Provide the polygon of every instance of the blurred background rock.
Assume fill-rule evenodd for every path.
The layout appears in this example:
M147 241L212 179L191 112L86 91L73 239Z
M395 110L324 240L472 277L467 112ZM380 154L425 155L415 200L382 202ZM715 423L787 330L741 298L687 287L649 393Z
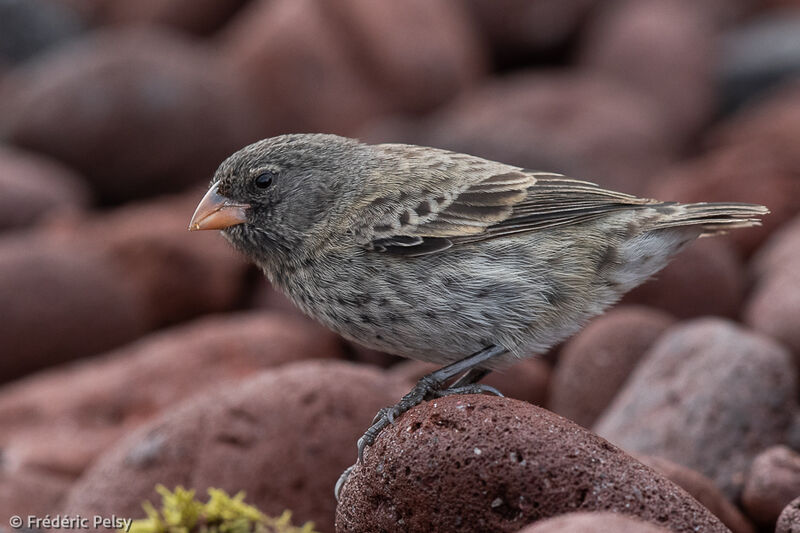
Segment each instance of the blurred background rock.
M782 530L800 527L795 499L800 482L800 427L796 404L800 335L800 1L779 0L0 0L0 524L10 515L135 510L159 482L247 489L256 505L273 512L294 508L297 523L314 518L320 531L334 531L334 509L328 489L353 458L353 441L376 408L394 400L429 367L345 342L302 316L216 234L187 234L188 219L219 162L238 148L263 137L292 132L330 132L376 142L409 142L457 150L531 168L559 172L628 192L681 201L731 200L764 203L773 211L761 227L694 244L651 282L625 297L623 305L558 348L490 381L516 399L543 405L623 446L693 494L735 531L772 530L780 514ZM299 383L292 394L279 394L283 378Z

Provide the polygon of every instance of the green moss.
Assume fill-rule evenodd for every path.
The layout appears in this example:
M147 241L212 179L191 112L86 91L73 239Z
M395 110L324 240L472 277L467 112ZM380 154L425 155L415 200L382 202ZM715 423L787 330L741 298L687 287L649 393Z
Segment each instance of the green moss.
M312 522L297 528L291 524L291 513L287 510L278 518L269 517L254 507L243 502L245 494L241 492L232 497L221 490L212 488L208 489L209 500L204 504L196 499L194 490L187 490L179 486L173 492L161 485L155 488L162 498L161 509L156 509L149 501L142 504L148 518L134 521L130 529L130 533L315 533Z

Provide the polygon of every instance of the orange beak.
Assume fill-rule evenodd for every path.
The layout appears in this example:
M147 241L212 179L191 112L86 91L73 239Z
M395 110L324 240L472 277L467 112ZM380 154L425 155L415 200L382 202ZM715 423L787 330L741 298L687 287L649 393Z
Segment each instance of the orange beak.
M218 193L218 184L214 184L208 191L202 199L196 209L189 224L189 231L204 230L223 229L246 222L246 210L251 206L247 204L236 203Z

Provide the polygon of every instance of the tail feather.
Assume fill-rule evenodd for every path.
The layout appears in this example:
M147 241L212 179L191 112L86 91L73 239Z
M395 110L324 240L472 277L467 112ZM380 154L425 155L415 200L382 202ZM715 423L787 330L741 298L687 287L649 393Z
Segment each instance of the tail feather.
M762 205L743 203L731 202L727 203L694 203L690 204L666 203L653 207L664 216L655 222L655 229L685 226L700 226L703 231L701 236L713 235L726 232L731 229L751 227L760 225L762 216L769 213L769 209Z

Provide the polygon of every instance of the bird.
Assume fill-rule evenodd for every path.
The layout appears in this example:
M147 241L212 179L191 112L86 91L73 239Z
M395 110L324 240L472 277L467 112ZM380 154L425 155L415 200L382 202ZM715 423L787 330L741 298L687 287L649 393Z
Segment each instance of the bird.
M499 391L478 382L489 372L546 351L568 337L668 264L671 257L695 239L759 224L768 208L749 203L681 203L642 198L551 172L531 170L449 150L406 144L370 144L331 134L286 134L258 141L239 150L221 163L190 221L189 230L220 230L224 237L261 269L271 283L307 314L344 337L371 348L444 366L422 378L397 404L380 410L357 446L359 461L382 429L407 410L426 400L451 394Z

